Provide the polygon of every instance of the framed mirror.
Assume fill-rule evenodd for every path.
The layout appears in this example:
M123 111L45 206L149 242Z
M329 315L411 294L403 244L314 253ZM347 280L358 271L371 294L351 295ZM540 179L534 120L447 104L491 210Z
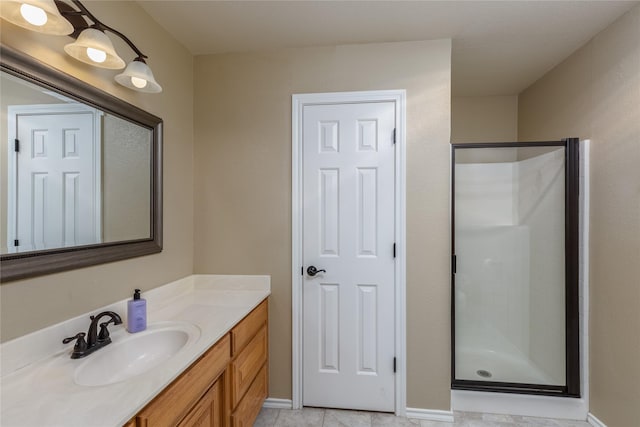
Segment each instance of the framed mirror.
M3 282L68 270L160 252L162 248L162 119L11 48L0 44L0 278Z

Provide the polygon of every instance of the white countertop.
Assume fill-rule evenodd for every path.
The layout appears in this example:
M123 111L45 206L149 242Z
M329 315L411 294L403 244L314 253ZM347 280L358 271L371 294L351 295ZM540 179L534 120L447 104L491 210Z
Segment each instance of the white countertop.
M74 383L74 374L77 367L104 349L82 359L70 359L73 344L61 345L62 339L87 330L90 322L88 315L111 309L122 316L123 324L109 327L113 344L130 335L126 330L126 300L116 303L0 345L2 372L0 379L0 423L3 427L24 426L37 427L62 426L67 427L122 426L270 294L270 276L230 276L194 275L143 293L143 298L147 299L148 325L150 329L166 321L185 322L196 326L200 331L199 337L167 361L155 368L124 381L102 386L81 386Z

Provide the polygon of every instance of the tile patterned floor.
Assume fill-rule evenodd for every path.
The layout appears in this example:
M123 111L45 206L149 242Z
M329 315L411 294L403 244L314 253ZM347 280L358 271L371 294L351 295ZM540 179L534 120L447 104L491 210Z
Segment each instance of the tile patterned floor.
M253 427L591 427L587 422L504 415L463 412L454 412L454 423L401 418L390 414L370 412L326 409L306 408L302 410L292 410L264 408L263 407Z

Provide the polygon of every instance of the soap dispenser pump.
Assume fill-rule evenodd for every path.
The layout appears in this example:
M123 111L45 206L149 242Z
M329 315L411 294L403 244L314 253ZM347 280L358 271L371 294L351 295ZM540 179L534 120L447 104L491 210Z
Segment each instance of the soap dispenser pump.
M146 300L141 298L140 293L140 289L135 289L133 299L128 301L127 322L127 330L131 333L139 332L145 330L147 325Z

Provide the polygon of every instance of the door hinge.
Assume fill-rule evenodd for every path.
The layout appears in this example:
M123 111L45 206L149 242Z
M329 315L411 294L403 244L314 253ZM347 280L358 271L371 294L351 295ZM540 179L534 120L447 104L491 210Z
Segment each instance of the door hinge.
M14 246L17 246L15 247L19 246L19 241L20 240L16 239L14 241Z
M393 144L396 144L396 128L394 128L393 133Z
M396 373L397 369L397 360L395 356L393 359L393 372Z
M20 148L20 143L18 139L15 139L14 142L14 150L15 152L19 152Z
M455 254L453 255L452 256L452 270L453 274L456 274L457 268L457 258Z
M393 246L393 257L395 260L396 256L396 243L394 243Z

